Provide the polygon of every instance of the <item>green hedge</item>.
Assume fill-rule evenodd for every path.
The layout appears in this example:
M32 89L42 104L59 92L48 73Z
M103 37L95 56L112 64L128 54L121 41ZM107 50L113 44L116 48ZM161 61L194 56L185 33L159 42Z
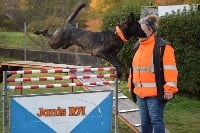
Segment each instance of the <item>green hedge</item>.
M190 12L185 11L181 13L179 12L175 14L169 15L160 18L160 22L158 34L166 40L170 41L174 45L176 54L177 65L179 73L178 85L179 89L179 94L184 94L184 95L200 97L200 42L199 44L200 36L200 12L191 10ZM103 21L103 29L107 29L115 26L117 22L126 18L132 10L135 14L137 19L139 19L140 13L140 9L141 5L131 3L127 3L122 6L120 10L116 10L108 11L105 15ZM132 52L132 48L134 43L136 39L134 38L125 44L123 48L118 55L124 64L128 65L130 58L129 58Z
M200 42L199 44L200 36L200 12L191 10L190 12L185 11L181 13L180 12L169 15L160 19L160 23L159 30L160 35L169 41L174 45L176 54L177 65L179 72L178 86L181 94L185 94L200 97Z

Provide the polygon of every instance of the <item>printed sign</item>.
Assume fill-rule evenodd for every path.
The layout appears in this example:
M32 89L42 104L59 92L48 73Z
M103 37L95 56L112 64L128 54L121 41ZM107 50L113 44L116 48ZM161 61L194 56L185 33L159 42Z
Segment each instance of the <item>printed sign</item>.
M112 126L112 100L113 96L112 91L100 91L96 92L92 92L72 93L59 94L37 95L19 96L15 96L11 97L10 112L11 119L10 120L10 132L13 133L28 133L26 132L33 133L107 133L111 132Z

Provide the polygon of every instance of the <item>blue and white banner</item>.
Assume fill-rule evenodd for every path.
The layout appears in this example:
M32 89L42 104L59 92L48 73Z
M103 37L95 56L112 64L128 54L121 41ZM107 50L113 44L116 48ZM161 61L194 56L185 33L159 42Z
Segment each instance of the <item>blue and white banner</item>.
M71 93L62 94L40 95L19 96L15 96L11 97L10 112L11 119L10 120L10 132L13 133L73 133L110 133L112 129L112 101L113 95L112 91L100 91L96 92Z

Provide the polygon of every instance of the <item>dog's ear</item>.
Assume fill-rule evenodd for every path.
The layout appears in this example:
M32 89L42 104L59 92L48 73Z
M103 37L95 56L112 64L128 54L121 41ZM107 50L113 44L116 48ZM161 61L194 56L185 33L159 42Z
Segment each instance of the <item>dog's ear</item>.
M135 16L133 12L131 12L128 18L128 22L131 22L129 23L134 22L137 20L135 20Z

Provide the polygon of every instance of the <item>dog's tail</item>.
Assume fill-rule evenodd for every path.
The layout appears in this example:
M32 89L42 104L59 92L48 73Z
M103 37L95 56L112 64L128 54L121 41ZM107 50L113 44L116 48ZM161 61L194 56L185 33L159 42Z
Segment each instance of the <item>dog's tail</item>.
M83 2L83 4L79 5L77 9L66 19L66 24L68 25L72 25L72 23L75 18L81 9L85 7L86 6Z

